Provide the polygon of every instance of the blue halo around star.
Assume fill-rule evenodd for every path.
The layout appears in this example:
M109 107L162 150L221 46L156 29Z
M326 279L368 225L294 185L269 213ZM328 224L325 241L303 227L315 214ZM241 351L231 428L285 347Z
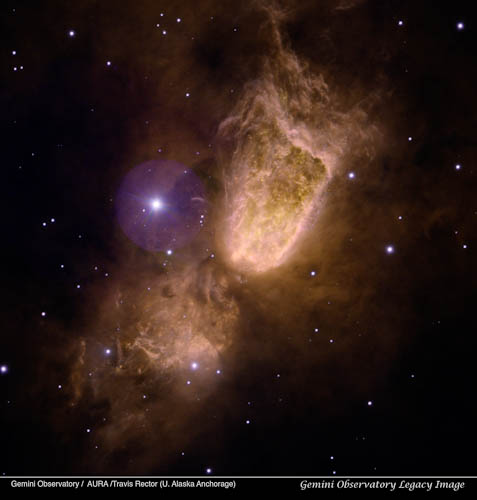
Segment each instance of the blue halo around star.
M203 186L199 178L189 169L180 163L172 161L160 161L152 160L137 166L128 173L121 184L116 197L116 211L119 223L125 234L137 245L149 251L162 251L173 250L187 245L197 234L200 229L200 216L204 214L206 209Z

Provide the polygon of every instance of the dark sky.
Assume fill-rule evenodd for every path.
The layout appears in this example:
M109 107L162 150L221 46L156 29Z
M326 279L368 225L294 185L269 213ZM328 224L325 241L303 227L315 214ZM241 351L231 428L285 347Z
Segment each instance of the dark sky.
M3 451L0 460L1 474L334 475L475 475L475 405L476 171L475 16L467 2L341 0L288 2L151 1L5 2L0 7L2 37L0 99L2 112L3 232L2 339L0 345L0 379ZM140 199L159 234L164 215L176 209L175 232L195 236L175 247L152 251L137 246L120 228L116 195L127 172L147 162L165 172L172 161L201 180L204 197L196 201L177 184L168 205L154 208L152 199ZM198 234L185 225L191 216L200 226Z

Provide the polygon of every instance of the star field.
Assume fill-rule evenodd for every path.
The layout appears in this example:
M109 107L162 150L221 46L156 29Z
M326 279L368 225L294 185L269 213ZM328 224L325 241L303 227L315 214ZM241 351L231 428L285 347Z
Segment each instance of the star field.
M475 16L466 2L412 2L348 0L311 2L83 2L77 5L52 0L31 6L9 0L0 8L5 32L1 59L4 149L3 243L5 270L2 295L4 327L0 352L0 392L4 437L1 475L54 474L225 475L476 475L470 454L475 444L474 358L476 325L473 296L476 282L475 227L477 219L475 121Z

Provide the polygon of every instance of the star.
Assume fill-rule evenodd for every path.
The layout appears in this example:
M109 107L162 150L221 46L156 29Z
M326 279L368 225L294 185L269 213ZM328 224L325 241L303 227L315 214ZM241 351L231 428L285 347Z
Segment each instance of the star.
M161 200L159 199L154 199L151 203L151 205L152 209L156 211L162 208L163 206L163 204Z

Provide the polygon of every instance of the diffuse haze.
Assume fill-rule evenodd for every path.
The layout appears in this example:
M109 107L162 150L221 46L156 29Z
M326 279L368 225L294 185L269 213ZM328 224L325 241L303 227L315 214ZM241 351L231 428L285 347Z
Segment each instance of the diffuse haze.
M320 316L320 307L331 299L346 303L350 296L335 284L343 263L333 267L334 253L350 221L341 202L347 191L332 183L350 165L373 160L379 137L375 127L370 126L363 102L342 101L339 88L330 88L316 63L312 67L290 50L280 31L286 16L282 11L266 8L267 20L262 27L272 41L269 53L260 55L262 71L245 85L237 102L217 127L218 152L214 175L221 180L221 190L211 209L215 226L208 239L208 247L218 249L206 258L193 253L179 265L163 267L163 256L157 256L157 273L138 274L117 284L117 289L104 295L104 306L76 346L77 361L72 365L70 406L91 410L102 422L93 430L98 459L82 465L89 470L113 470L130 471L162 468L199 435L210 429L214 422L197 421L219 392L224 408L233 404L234 395L219 389L223 376L232 387L241 372L230 368L247 365L244 356L254 357L258 351L269 361L274 355L273 341L279 346L294 332L300 332L292 357L310 356L299 343L310 336L310 322ZM363 307L361 302L350 307L343 328L350 328L355 313ZM319 274L318 283L308 283L311 268ZM326 363L326 352L316 354L316 362ZM378 99L374 93L365 104L367 110ZM134 463L121 453L133 449ZM335 210L330 217L327 201ZM363 298L370 290L362 285ZM298 375L294 383L302 385Z

